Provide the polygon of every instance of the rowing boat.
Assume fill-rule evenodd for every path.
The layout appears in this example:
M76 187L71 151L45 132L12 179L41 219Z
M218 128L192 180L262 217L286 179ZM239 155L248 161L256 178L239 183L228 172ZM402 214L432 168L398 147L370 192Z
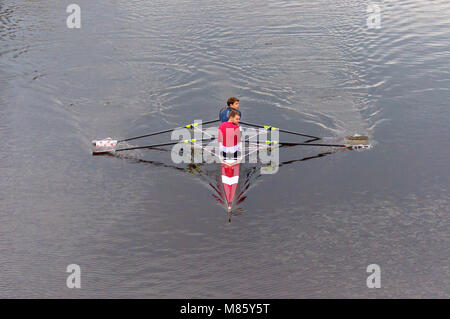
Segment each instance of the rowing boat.
M211 154L217 156L220 163L220 174L222 194L228 211L230 212L237 199L236 195L239 188L239 180L241 167L241 163L252 154L260 150L270 147L266 144L258 145L250 144L250 140L260 135L254 128L246 128L240 127L241 135L249 136L246 147L245 146L246 143L241 143L239 149L241 149L240 155L236 158L230 159L226 159L221 156L221 152ZM208 133L206 129L199 129L203 135L207 135L214 141L208 144L209 148L217 148L218 144L215 137ZM211 153L204 144L193 143L193 147L207 152ZM214 127L213 129L218 131L218 127ZM194 127L193 131L195 131Z
M285 146L302 146L334 148L340 148L354 150L369 149L372 145L361 142L367 142L367 137L358 135L351 137L347 137L348 144L332 144L318 143L322 138L315 136L289 130L280 129L270 125L263 125L240 122L241 135L246 136L241 142L242 150L237 159L225 159L221 156L221 152L212 152L218 149L216 134L212 134L218 131L218 127L204 127L204 125L213 124L220 120L213 120L204 122L198 121L183 126L133 137L121 139L115 139L111 138L95 140L92 141L93 147L93 155L112 154L140 149L152 149L170 146L181 145L185 150L189 149L193 152L196 150L200 150L208 154L216 159L215 163L220 163L221 190L227 210L231 212L237 199L236 195L239 188L239 181L241 168L246 159L256 152L266 151ZM139 146L128 146L125 142L154 136L176 131L176 130L186 129L190 132L200 136L200 138L191 138L168 142ZM278 132L304 137L309 139L301 142L284 142L273 139L274 135L278 139ZM119 147L125 144L125 147Z

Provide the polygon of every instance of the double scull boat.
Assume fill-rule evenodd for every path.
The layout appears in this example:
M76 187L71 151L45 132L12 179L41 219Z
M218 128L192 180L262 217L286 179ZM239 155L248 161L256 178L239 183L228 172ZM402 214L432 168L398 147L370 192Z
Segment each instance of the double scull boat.
M239 184L241 165L251 155L256 152L267 151L269 152L276 148L287 146L303 146L316 147L339 148L354 150L368 149L372 146L366 143L368 139L366 136L355 135L346 137L347 144L316 143L323 138L289 130L280 129L270 125L262 125L243 122L240 122L241 135L246 136L241 142L242 150L237 158L229 159L222 158L221 152L217 152L218 147L217 138L217 127L209 127L205 128L204 125L212 124L218 122L218 119L204 122L198 121L183 126L128 138L120 139L107 138L107 139L92 140L93 148L93 155L110 154L141 149L154 149L169 146L181 145L184 149L189 148L191 151L200 150L216 158L216 163L220 163L222 190L227 209L230 213L236 200L236 194ZM200 136L200 138L191 138L163 143L158 143L141 146L129 146L126 142L176 131L176 130L186 129L195 136ZM279 132L303 137L308 139L301 142L284 142L272 139L273 135L278 136L274 134Z

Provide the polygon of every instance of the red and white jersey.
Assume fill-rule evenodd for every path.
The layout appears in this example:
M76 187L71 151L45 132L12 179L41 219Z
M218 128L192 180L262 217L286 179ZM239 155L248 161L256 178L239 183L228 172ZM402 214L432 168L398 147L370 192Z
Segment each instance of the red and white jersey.
M223 122L219 127L219 145L220 151L228 153L233 153L240 150L240 146L241 138L239 126L234 124L230 122Z

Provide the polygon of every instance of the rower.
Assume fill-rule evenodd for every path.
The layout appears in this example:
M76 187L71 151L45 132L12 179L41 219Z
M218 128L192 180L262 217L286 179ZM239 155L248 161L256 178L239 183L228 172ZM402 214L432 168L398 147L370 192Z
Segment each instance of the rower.
M219 116L219 118L222 123L227 122L228 122L230 113L232 110L236 110L241 117L241 112L237 109L239 109L239 99L235 97L230 97L227 101L227 107L220 111Z
M229 114L229 118L227 122L223 122L219 127L219 148L224 158L230 157L228 154L232 154L236 160L238 151L240 151L240 145L241 139L239 125L240 120L240 116L239 111L235 110L231 110Z

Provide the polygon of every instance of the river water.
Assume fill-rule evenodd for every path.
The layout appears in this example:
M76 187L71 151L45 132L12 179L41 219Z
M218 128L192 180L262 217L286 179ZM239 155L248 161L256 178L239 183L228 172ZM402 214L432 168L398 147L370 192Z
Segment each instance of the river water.
M166 0L162 1L76 0L81 9L81 29L69 29L66 25L68 1L28 1L10 0L0 3L0 297L89 298L394 298L449 297L449 188L450 4L447 0L369 1L351 0L291 1L194 1ZM239 97L244 121L273 125L339 141L348 134L368 135L372 150L331 152L317 147L296 147L279 150L282 164L276 174L255 174L243 163L240 171L247 174L245 190L232 213L228 214L213 186L218 167L204 166L194 170L172 164L168 151L144 150L125 156L92 156L91 141L96 138L133 136L189 123L195 119L213 120L230 95ZM68 289L66 283L68 264L78 264L81 269L81 289ZM369 289L366 284L369 264L378 264L381 271L381 289ZM380 21L370 19L367 10L370 3L380 7ZM133 141L132 145L167 141L170 135ZM305 140L290 136L293 141Z

